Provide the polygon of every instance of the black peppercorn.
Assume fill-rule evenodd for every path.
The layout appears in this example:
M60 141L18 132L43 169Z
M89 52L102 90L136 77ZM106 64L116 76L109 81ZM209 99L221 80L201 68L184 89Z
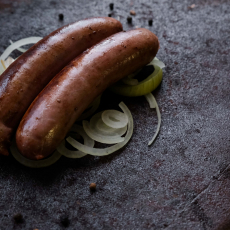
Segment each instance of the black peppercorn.
M15 222L18 223L22 223L23 221L23 217L21 213L18 213L13 216Z
M127 17L127 21L128 23L132 23L132 17Z
M69 216L62 216L60 219L61 223L64 227L68 227L70 225L70 221L68 217Z
M148 22L149 26L152 26L153 20L151 18Z
M114 6L114 4L112 3L109 4L110 10L113 10Z
M63 14L59 14L59 20L63 20L64 19L64 15Z

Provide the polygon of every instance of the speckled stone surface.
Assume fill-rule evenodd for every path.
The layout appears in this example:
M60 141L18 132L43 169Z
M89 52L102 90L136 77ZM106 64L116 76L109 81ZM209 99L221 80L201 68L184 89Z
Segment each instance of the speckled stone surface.
M230 229L230 4L229 0L215 1L196 0L192 1L140 0L114 1L114 11L109 10L110 0L98 1L56 0L22 0L18 1L8 0L0 0L0 54L9 44L9 39L14 41L29 36L45 36L57 28L74 21L93 16L106 16L111 12L113 17L121 21L125 30L137 27L144 27L154 32L159 38L161 47L158 56L166 65L162 85L153 93L157 100L162 114L162 124L160 134L152 146L148 147L147 142L153 134L157 124L156 110L150 110L144 98L121 98L107 92L103 97L101 108L115 108L122 99L133 113L135 127L133 137L126 147L114 154L106 157L87 156L76 160L63 157L55 164L46 169L32 169L24 167L14 160L12 156L0 158L0 229L80 229L158 229L225 230ZM126 20L131 9L136 12L131 25ZM17 213L21 213L24 220L18 224L12 217ZM98 184L95 193L88 190L91 182ZM64 16L64 20L60 21L58 16L61 12ZM148 19L153 19L153 26L148 25ZM188 7L195 3L195 8ZM15 52L15 56L20 54Z

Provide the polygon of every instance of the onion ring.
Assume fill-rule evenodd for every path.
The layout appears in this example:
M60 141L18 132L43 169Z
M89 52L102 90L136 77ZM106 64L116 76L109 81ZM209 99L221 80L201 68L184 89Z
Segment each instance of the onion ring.
M119 106L128 117L128 129L126 134L125 139L123 142L113 145L113 146L102 149L98 149L86 146L77 141L70 137L69 136L66 140L74 147L85 153L96 156L103 156L108 155L120 149L126 145L132 136L133 132L133 120L131 112L129 110L126 105L122 102L119 105Z
M61 156L61 154L57 151L54 152L49 158L41 160L35 161L36 160L31 160L27 158L20 154L16 146L16 143L14 139L10 147L11 153L16 160L23 165L32 168L41 168L49 166L55 163Z

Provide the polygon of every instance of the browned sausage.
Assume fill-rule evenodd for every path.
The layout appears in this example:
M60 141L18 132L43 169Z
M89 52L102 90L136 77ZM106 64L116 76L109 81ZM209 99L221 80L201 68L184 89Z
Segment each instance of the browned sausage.
M56 74L72 60L84 51L97 43L103 39L115 33L122 31L122 26L120 22L112 18L89 18L63 27L51 33L51 34L40 41L19 57L0 77L0 154L8 155L8 148L10 140L22 117L34 99Z
M19 151L26 157L32 159L41 159L52 153L60 142L64 139L66 134L80 114L86 109L89 104L109 86L117 81L147 64L153 59L157 52L159 47L158 39L153 33L146 29L138 29L127 32L121 32L107 38L91 48L75 59L58 74L46 87L33 102L24 116L20 124L16 134L16 141Z

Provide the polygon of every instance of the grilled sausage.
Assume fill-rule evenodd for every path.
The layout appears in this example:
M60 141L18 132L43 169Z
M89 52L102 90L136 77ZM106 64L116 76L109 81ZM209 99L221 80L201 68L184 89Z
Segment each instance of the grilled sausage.
M22 155L31 159L38 160L50 155L64 138L75 121L93 100L112 84L147 64L154 58L158 50L159 46L158 38L153 33L146 29L138 29L127 32L120 32L105 39L82 54L75 59L60 72L46 87L37 97L31 105L21 121L16 134L16 140L17 146Z
M59 72L72 60L84 51L97 43L103 39L115 33L122 31L122 26L120 22L112 18L89 18L63 27L53 32L33 46L26 52L19 57L0 77L0 154L8 155L8 147L12 136L16 130L22 117L35 98L54 76Z

